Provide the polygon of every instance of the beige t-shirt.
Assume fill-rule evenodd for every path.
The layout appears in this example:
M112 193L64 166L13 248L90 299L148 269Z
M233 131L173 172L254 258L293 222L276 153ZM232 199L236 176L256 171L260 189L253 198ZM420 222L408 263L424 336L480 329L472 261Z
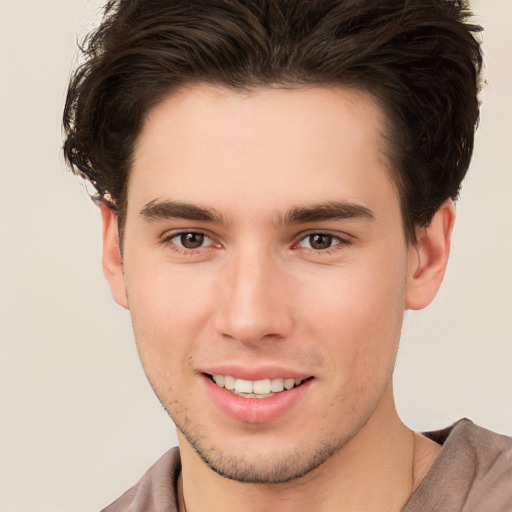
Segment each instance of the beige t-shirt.
M404 508L402 512L512 512L512 438L494 433L475 425L469 419L463 419L450 428L424 434L443 446L425 477ZM136 485L101 512L178 512L176 485L181 466L178 448L173 448L154 464Z

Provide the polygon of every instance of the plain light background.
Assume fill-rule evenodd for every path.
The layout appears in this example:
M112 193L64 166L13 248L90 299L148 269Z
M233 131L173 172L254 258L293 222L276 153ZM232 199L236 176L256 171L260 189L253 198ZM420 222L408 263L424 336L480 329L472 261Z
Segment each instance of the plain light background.
M174 427L151 392L137 358L128 314L112 302L100 268L100 215L77 180L65 171L61 153L60 121L67 79L76 57L75 39L89 30L98 15L100 0L0 0L0 483L0 512L83 512L101 509L135 482L153 461L176 442ZM477 21L485 25L486 85L474 158L459 204L451 261L443 288L435 303L425 311L408 315L395 376L398 409L407 425L419 430L443 427L463 416L502 433L512 434L512 354L511 331L512 301L512 98L512 57L512 0L480 0L472 2Z

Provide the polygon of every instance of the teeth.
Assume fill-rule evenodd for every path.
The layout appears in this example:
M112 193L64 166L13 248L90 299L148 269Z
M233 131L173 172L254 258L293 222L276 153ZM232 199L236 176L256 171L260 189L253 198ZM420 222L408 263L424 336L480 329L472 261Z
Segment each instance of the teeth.
M259 380L255 381L241 379L226 375L212 375L213 380L218 386L223 387L237 394L241 394L253 398L265 398L285 390L289 390L296 386L300 385L304 379L284 379L280 378Z
M225 376L224 379L224 387L229 390L234 390L235 388L235 383L236 379L234 377L230 376Z
M280 392L284 390L284 380L280 378L276 378L271 380L270 389L273 392Z
M216 384L220 386L220 387L224 387L225 379L223 375L217 375L213 377L213 378Z
M236 379L235 384L235 391L238 393L252 393L253 391L253 385L252 381L240 379Z
M284 387L288 390L293 388L295 384L295 379L285 379L284 382Z
M271 389L271 386L270 379L264 379L266 380L262 380L254 381L252 384L252 392L256 394L266 394L270 393Z

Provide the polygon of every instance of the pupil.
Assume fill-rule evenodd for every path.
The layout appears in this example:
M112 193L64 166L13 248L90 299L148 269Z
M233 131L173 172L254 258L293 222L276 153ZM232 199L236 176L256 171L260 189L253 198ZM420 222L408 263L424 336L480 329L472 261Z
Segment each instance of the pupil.
M186 233L181 235L180 240L183 247L190 249L200 248L204 241L204 235L200 233Z
M312 248L320 250L329 248L331 246L332 242L332 237L331 235L321 234L315 234L310 237L310 243Z

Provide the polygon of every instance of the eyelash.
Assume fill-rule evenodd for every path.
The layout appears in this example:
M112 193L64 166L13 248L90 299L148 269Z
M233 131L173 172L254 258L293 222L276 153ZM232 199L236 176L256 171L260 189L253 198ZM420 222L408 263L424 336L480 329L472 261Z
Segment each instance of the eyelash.
M175 253L184 255L188 256L195 255L201 255L204 251L208 249L212 246L220 247L220 244L216 243L209 235L203 232L190 230L191 231L182 231L174 233L168 235L163 238L161 243L166 246ZM203 236L211 242L206 246L202 246L195 248L187 248L179 245L172 240L181 237L185 235L196 235Z
M332 254L337 251L352 244L352 240L347 237L345 238L335 234L328 232L314 231L301 236L298 241L294 244L293 248L297 247L300 248L300 244L305 241L309 238L316 236L323 236L331 238L332 245L328 248L324 249L302 248L309 252L319 256Z
M189 231L182 231L170 234L164 237L161 243L166 246L175 253L188 256L192 255L197 256L202 255L204 251L213 246L216 248L221 248L221 244L217 242L210 236L204 232L191 230ZM349 246L353 243L351 239L339 236L329 232L315 231L304 234L301 234L296 241L292 245L293 250L303 249L306 251L315 255L329 255L339 250L343 247ZM210 241L208 245L195 248L187 248L179 245L172 240L185 235L199 235ZM323 236L330 237L334 244L325 249L316 249L305 247L301 247L300 244L313 236Z

